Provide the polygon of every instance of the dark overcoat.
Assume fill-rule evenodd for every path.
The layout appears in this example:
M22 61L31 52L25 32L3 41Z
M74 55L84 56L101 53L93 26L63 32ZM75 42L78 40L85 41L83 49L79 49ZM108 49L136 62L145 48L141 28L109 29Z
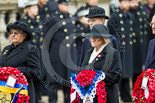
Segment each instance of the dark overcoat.
M133 73L133 46L132 37L135 36L130 29L133 26L130 23L130 16L122 10L119 7L119 10L118 8L114 14L113 12L113 14L109 20L108 22L108 26L110 34L114 35L119 42L119 50L121 55L122 69L122 78L127 78L132 77Z
M54 33L51 39L49 47L49 56L52 67L53 67L55 72L61 77L66 80L70 81L70 74L72 73L76 73L71 69L76 68L72 66L68 66L72 63L69 62L69 57L70 55L72 60L76 65L77 61L76 61L77 56L76 45L72 42L76 36L75 36L73 31L75 28L74 22L75 22L73 18L72 19L70 14L65 14L62 12L58 10L56 13L55 18L56 18L55 21L52 20L52 21L58 23L55 25L51 25L51 27L53 26L58 28L59 29L55 32L51 31L52 33L50 34ZM50 80L54 83L57 83L60 82L53 79ZM68 19L67 21L68 18L70 22L68 23L67 24Z
M155 52L155 39L153 39L149 42L149 46L146 60L145 65L145 70L149 68L151 68L155 69L155 57L154 52L155 54L154 50Z
M121 74L121 61L119 52L115 49L109 44L107 44L105 48L101 51L101 57L97 57L93 60L92 64L88 64L89 59L93 51L93 48L89 50L84 59L83 66L90 65L93 65L93 69L96 70L100 70L105 73L105 79L103 80L105 83L105 88L107 89L105 89L107 93L107 102L105 103L119 103L118 96L118 90L117 83L119 82ZM97 103L96 99L94 103Z
M134 34L132 38L133 44L133 73L136 74L140 74L142 71L142 66L144 65L146 57L147 47L147 40L148 32L147 28L149 23L148 24L147 17L148 19L147 12L143 7L143 5L141 5L135 10L130 10L130 12L129 12L132 18L130 22L132 25L131 31L132 30Z
M17 48L12 49L13 44L8 46L4 48L0 56L0 66L3 67L12 67L16 68L22 72L23 72L23 73L26 77L29 85L28 86L28 94L30 97L29 103L35 103L35 94L33 85L33 81L31 80L36 79L37 79L37 75L40 75L40 60L39 62L40 57L38 49L34 46L29 44L29 42L27 41L25 41L23 42L16 47ZM4 52L6 52L5 56L4 54L3 56Z

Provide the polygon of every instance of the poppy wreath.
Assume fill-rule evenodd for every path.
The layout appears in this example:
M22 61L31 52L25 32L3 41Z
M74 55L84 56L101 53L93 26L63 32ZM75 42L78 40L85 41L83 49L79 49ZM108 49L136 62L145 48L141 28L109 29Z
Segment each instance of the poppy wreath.
M22 74L24 73L19 72L21 71L17 69L12 67L2 67L4 68L0 68L0 91L1 91L0 93L6 93L12 95L10 96L11 100L11 101L9 100L9 102L14 103L29 103L28 88L27 90L28 83L26 77ZM7 79L8 81L9 76L12 76L15 80L16 78L16 84L15 82L14 88L10 87L6 85L7 83ZM8 101L5 97L5 100L4 98L0 98L0 100L4 102L5 103L7 101Z
M154 100L155 102L155 70L151 69L147 69L147 70L142 72L136 81L134 85L132 96L133 98L133 103L153 103ZM144 89L141 88L142 83L143 79L143 77L147 77L148 79L147 86L149 91L149 95L146 99L145 97L145 93Z
M107 94L105 90L105 83L103 81L105 77L105 75L102 71L98 71L96 72L92 70L84 70L80 72L77 76L77 77L73 74L71 74L71 88L70 95L71 103L80 103L80 98L83 99L85 99L85 102L87 103L88 100L88 103L92 103L93 101L93 97L94 99L97 94L97 97L98 103L106 103L106 96ZM89 88L86 92L85 87L88 87L89 85ZM91 98L89 101L89 97Z

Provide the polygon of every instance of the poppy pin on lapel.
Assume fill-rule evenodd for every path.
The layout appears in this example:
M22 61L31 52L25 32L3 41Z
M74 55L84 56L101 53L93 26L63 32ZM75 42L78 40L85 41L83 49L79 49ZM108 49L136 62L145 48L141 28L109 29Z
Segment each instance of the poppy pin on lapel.
M7 49L3 54L3 56L7 54L6 53L9 51Z
M98 57L101 57L101 54L99 54Z

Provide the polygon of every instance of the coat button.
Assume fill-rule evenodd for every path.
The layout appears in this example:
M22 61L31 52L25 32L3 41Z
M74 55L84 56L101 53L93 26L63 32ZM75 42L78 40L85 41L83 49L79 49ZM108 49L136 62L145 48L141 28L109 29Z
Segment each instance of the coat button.
M140 26L141 30L143 27L141 24Z
M133 44L131 40L129 43L131 46Z
M133 31L133 28L131 26L130 31Z
M78 45L75 43L72 45L75 47Z
M36 16L37 19L41 19L40 18L39 14L38 16Z
M64 21L63 20L62 25L66 25L66 22Z
M144 31L144 34L147 35L149 33L146 31Z
M144 10L143 14L146 15L146 12Z
M140 39L140 42L143 43L143 39Z
M42 33L41 31L41 35L44 35L43 31Z
M33 39L32 42L35 43L36 43L36 39Z
M136 43L136 39L133 39L133 43Z
M76 39L78 37L74 36L73 35L73 39Z
M67 32L69 30L65 29L64 28L64 32Z
M121 14L119 14L119 17L123 17L123 15Z
M141 18L139 18L139 21L142 22L144 20Z
M46 7L45 10L46 12L48 9L48 7Z
M63 17L63 15L60 15L61 20Z
M82 35L84 38L85 34L86 33L81 33L81 37Z
M32 24L30 27L30 29L33 29L34 28Z
M66 36L65 39L68 40L69 40L69 36Z
M28 20L28 23L31 23L31 20Z
M67 42L66 47L70 47L70 44L68 43Z
M74 29L73 28L73 32L76 32L78 30Z
M132 37L132 34L130 34L129 37Z
M125 40L124 42L123 40L122 45L126 45Z
M125 23L121 20L120 23L121 24Z
M79 29L80 25L80 24L78 24L77 26Z
M72 24L75 24L75 21L72 21Z
M58 14L58 11L56 11L55 14Z
M119 12L119 9L116 9L116 12Z
M27 16L24 16L24 19L27 19Z
M81 26L80 30L84 30L83 26L82 28Z
M130 24L133 24L133 21L130 21Z
M82 42L86 41L84 40L86 39L82 39Z
M49 14L46 14L47 19L49 16Z
M123 33L122 38L125 38L125 35Z
M137 15L140 15L140 12L137 12Z
M140 35L143 35L143 32L141 30Z
M135 36L136 36L135 32L133 32L132 35Z
M121 31L124 31L124 28L122 26Z
M44 41L43 40L43 37L40 37L40 42Z
M35 32L32 32L32 35L35 36Z
M39 28L42 29L42 25L39 25Z

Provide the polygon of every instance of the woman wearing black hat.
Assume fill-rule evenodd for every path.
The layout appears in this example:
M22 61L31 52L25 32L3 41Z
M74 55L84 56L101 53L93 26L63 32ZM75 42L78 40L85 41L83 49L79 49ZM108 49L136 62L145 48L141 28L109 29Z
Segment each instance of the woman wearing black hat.
M91 32L86 35L88 37L90 37L90 41L93 48L90 49L85 57L83 62L83 66L89 67L91 67L86 69L101 70L105 75L105 79L103 80L105 83L105 89L107 93L106 101L108 101L105 103L119 103L118 94L117 83L119 82L121 74L121 66L120 55L118 51L111 46L110 38L113 36L108 33L108 28L102 24L98 24L94 25L91 31ZM94 101L94 103L98 103L97 100L97 98L95 98ZM92 67L93 65L93 69ZM98 56L99 55L101 56Z
M16 21L17 22L13 22L7 25L7 31L9 32L11 41L12 41L12 44L5 47L2 52L0 56L0 66L3 67L12 67L16 68L22 72L26 77L29 84L28 87L28 95L30 96L29 103L35 103L35 97L33 84L32 79L36 79L38 74L40 74L40 58L38 49L34 46L29 44L29 40L31 39L31 33L29 29L27 28L29 28L26 24L22 22ZM5 56L4 54L5 52Z

